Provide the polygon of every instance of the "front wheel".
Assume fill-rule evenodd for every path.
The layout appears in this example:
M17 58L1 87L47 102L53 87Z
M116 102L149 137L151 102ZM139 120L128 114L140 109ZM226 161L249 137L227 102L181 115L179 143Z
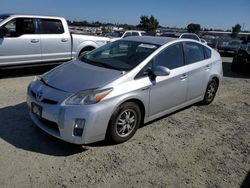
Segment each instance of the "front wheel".
M115 143L120 143L124 142L128 140L134 135L138 128L141 122L141 113L140 109L138 105L132 102L126 102L119 106L113 114L110 120L109 124L109 128L107 134L109 139Z
M211 103L214 99L218 88L218 84L214 79L210 81L209 82L207 86L206 92L205 93L204 98L202 102L203 105L207 105Z

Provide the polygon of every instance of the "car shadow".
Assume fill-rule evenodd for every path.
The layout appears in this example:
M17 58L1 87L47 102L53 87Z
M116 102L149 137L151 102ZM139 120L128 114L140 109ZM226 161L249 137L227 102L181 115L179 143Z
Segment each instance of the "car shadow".
M240 72L238 72L236 73L231 71L231 63L229 62L224 62L222 63L223 67L223 76L226 77L235 78L239 78L250 79L250 65L248 69L245 69Z
M55 63L57 64L47 65L41 65L30 67L22 67L24 68L16 67L18 68L14 67L12 69L12 67L4 69L0 69L0 78L8 78L23 77L27 76L40 75L50 70L59 65L59 63Z
M249 188L250 186L250 169L249 171L242 183L240 187L241 188Z
M55 138L49 135L36 127L32 121L29 116L29 111L27 106L24 102L16 105L0 108L0 138L17 148L29 151L48 155L57 156L68 156L87 151L87 149L80 145L76 145L65 142Z

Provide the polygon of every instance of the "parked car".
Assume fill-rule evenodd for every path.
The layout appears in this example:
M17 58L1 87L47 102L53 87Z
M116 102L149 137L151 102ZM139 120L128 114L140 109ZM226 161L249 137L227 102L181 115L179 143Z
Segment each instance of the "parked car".
M113 42L120 39L127 37L134 36L145 36L149 35L144 31L134 30L128 30L126 31L113 31L109 37L111 37L111 41Z
M181 34L179 38L186 39L191 39L201 42L201 41L198 35L197 35L193 33L185 33Z
M27 92L27 103L30 109L30 115L35 124L47 133L65 141L77 144L85 144L99 141L108 138L117 144L128 140L134 135L141 123L145 123L195 103L200 102L206 105L211 103L215 96L222 77L222 65L221 58L218 52L207 46L195 41L186 39L174 39L163 37L155 37L143 36L141 37L128 37L103 46L86 54L80 59L63 64L46 73L41 77L37 77L29 84Z
M70 34L66 20L60 17L15 14L5 14L0 16L0 68L12 66L32 64L43 64L68 61L77 57L84 52L92 50L110 42L110 38Z
M206 40L202 38L200 38L200 41L205 44L208 44Z
M207 45L215 49L217 49L217 38L213 36L207 35L203 36L202 36L201 40L204 39L205 40Z
M238 50L240 46L241 42L240 40L236 40L227 39L219 41L217 47L219 52L222 53L228 53L235 54Z
M250 70L250 41L243 43L240 47L240 48L236 53L236 55L235 55L231 65L231 69L234 73L235 72L243 70Z
M115 30L109 33L105 34L105 37L116 38L122 38L122 37L125 32L126 31L120 30Z
M164 37L168 37L175 38L179 38L180 36L180 34L179 33L171 32L165 32L167 33L163 33L159 36Z

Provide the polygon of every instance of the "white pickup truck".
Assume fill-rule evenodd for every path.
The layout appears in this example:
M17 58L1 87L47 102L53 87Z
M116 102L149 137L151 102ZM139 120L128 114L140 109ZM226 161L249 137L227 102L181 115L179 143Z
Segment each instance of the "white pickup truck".
M131 36L144 36L148 35L145 31L133 30L122 31L118 30L114 30L114 31L108 34L107 33L107 37L110 37L111 38L111 42L113 42L122 38L128 37Z
M2 14L0 17L0 68L13 66L30 65L43 64L56 63L68 61L81 55L81 53L92 50L110 42L110 38L91 36L70 34L66 20L60 17L30 15L10 14Z

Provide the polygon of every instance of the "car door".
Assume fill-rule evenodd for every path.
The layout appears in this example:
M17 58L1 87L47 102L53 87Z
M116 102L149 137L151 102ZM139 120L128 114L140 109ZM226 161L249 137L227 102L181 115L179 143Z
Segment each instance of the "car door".
M152 80L152 84L150 90L150 106L149 115L152 116L158 114L176 107L186 102L187 86L187 78L184 65L184 61L183 48L181 43L176 43L178 44L174 44L160 52L153 60L153 66L162 66L166 67L170 69L170 75L166 76L159 76Z
M202 45L198 43L192 42L185 42L184 45L185 60L188 79L188 84L187 101L189 101L200 97L204 94L207 84L209 77L211 66L210 60L209 59L209 55L211 58L211 50L207 48L206 50L208 50L207 55L205 55L205 47Z
M40 37L38 33L37 35L36 29L37 29L33 18L29 18L21 17L19 18L14 18L12 19L2 26L2 30L4 31L4 35L0 40L0 65L5 65L20 64L40 62L41 60L41 54Z
M69 31L66 31L61 20L59 19L47 19L43 18L45 19L39 19L39 25L41 37L42 61L46 62L55 61L66 61L71 59L71 39Z

